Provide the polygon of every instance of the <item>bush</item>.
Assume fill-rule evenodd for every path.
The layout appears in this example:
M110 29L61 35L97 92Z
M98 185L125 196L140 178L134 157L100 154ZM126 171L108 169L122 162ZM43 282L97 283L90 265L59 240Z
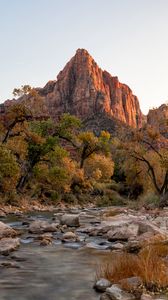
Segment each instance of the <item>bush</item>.
M5 193L2 201L4 204L15 205L13 206L18 206L20 205L20 201L19 196L16 192L17 191L12 190L14 191L9 191Z
M51 191L51 196L50 197L53 203L54 202L55 203L60 201L61 199L61 195L56 191Z
M98 198L97 201L97 206L101 207L102 206L116 206L125 205L125 199L118 194L117 192L109 190L106 190L104 196Z
M142 248L138 255L130 254L124 252L119 253L111 254L97 270L97 278L105 278L109 280L113 283L118 283L120 280L136 276L140 277L143 283L143 287L148 291L155 292L166 292L168 289L168 262L166 258L168 254L168 243L164 239L164 237L160 237L156 240L152 240Z
M75 195L71 193L66 193L65 195L64 193L63 199L66 203L71 204L77 204L77 199Z
M160 200L159 196L152 192L148 192L147 194L143 195L139 198L139 201L140 205L150 209L152 208L156 208L159 207L160 201Z

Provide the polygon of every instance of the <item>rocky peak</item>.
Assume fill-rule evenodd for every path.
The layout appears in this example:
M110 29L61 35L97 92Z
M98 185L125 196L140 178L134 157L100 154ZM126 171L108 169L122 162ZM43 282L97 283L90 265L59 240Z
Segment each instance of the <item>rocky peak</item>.
M69 112L83 119L85 119L98 113L104 113L110 117L114 117L127 124L134 127L140 127L142 123L142 115L137 97L133 95L131 89L126 85L119 82L118 77L113 77L106 71L102 71L94 60L90 55L86 49L78 49L74 57L68 62L63 70L59 73L52 92L47 95L48 102L50 102L50 114L54 117L53 108L57 108L57 113Z
M43 102L41 106L44 112L46 113L54 119L57 119L60 114L68 112L77 116L84 120L91 116L95 116L98 114L104 114L109 118L115 118L133 127L141 127L142 121L142 115L137 97L133 95L131 89L126 85L119 82L118 77L114 77L106 71L102 71L86 49L78 49L75 54L58 75L56 80L48 82L43 89L37 89L43 98ZM33 103L31 98L31 105L33 110Z

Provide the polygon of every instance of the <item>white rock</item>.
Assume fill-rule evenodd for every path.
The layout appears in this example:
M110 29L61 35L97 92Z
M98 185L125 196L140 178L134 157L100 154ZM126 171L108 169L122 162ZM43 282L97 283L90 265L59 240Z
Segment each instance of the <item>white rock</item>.
M112 284L110 281L104 278L100 278L94 285L94 287L97 291L101 292L105 292L107 288L111 286Z

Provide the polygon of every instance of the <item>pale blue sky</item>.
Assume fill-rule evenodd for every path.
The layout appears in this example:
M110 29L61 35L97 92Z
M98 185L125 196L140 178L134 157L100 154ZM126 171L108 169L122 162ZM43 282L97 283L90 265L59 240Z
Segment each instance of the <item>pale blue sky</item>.
M150 107L155 107L168 100L168 0L0 0L0 102L12 97L12 90L24 84L29 84L32 86L44 86L47 81L54 79L65 64L75 53L76 49L81 48L87 49L102 69L105 69L113 75L117 75L120 81L127 84L139 98L140 104L143 112L146 113Z

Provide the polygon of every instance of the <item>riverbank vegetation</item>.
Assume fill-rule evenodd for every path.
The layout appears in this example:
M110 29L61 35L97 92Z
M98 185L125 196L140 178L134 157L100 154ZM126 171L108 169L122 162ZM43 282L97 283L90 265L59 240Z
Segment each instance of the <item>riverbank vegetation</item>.
M155 294L168 293L168 276L167 278L168 266L167 258L168 252L168 242L166 236L157 235L142 244L142 248L136 254L124 252L112 253L106 257L103 263L98 267L97 272L97 279L101 278L105 278L109 280L112 284L120 284L122 288L128 292L132 293L136 295L137 299L139 299L141 294L145 292Z
M56 204L63 202L74 205L77 204L83 205L89 202L99 206L122 205L135 201L137 208L140 203L149 206L167 205L168 183L168 153L167 140L152 128L146 125L142 129L138 130L133 129L125 130L123 126L119 129L118 133L113 136L109 132L101 131L98 135L91 131L85 131L81 121L77 118L69 114L64 114L54 121L45 117L41 117L37 114L40 103L40 97L36 91L27 86L20 89L14 90L15 95L23 95L32 93L32 97L36 97L36 110L32 112L26 104L22 101L12 105L0 120L0 196L1 202L13 204L13 202L19 202L19 198L25 196L31 199L38 199L42 202L52 202Z

